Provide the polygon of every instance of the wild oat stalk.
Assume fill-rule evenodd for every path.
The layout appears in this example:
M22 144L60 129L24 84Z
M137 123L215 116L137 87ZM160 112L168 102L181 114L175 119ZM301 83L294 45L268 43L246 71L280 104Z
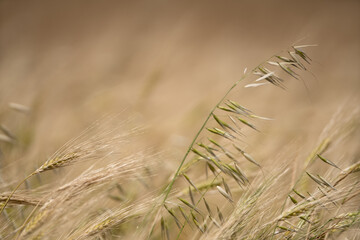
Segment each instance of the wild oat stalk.
M270 120L267 118L258 116L250 110L233 100L227 99L232 90L237 87L239 83L252 76L256 76L256 79L245 86L245 88L258 87L265 85L271 85L285 89L285 79L281 75L287 75L289 78L300 79L298 72L307 70L306 64L310 64L311 60L303 49L311 45L304 45L302 46L294 46L288 51L286 56L280 55L274 55L265 62L261 64L248 73L244 70L244 74L239 80L235 82L221 99L210 112L203 124L193 139L178 167L172 179L164 191L163 196L162 205L165 207L171 191L176 181L180 175L183 175L189 185L189 201L181 198L178 205L188 210L186 218L190 218L192 223L203 233L206 229L206 222L200 223L198 218L205 219L213 219L212 215L204 214L197 207L211 188L212 183L217 182L222 178L222 186L216 185L219 194L230 202L234 202L230 188L227 182L232 180L241 187L245 187L249 182L249 180L244 172L239 166L240 161L244 160L257 167L262 169L261 165L242 147L243 128L247 128L258 131L254 123L255 120ZM198 161L204 162L206 168L210 170L214 175L208 187L200 191L192 179L186 174L192 169L192 165L197 164ZM206 130L210 136L206 142L200 142L195 145L199 137ZM185 226L189 221L186 220L180 228L177 238L179 238ZM211 119L218 125L214 127L208 126ZM189 157L190 153L193 153L192 160L185 164ZM175 213L170 213L177 223L178 218L174 218ZM194 200L194 194L198 195L197 201ZM220 116L226 113L226 119Z

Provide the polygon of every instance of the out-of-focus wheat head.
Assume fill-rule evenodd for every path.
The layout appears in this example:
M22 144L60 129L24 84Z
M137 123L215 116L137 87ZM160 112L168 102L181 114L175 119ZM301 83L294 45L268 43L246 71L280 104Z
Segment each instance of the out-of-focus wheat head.
M48 236L52 236L54 229L59 230L74 227L73 223L66 225L70 216L81 209L86 213L90 210L84 206L90 207L88 200L94 198L101 202L101 197L109 198L106 196L96 196L96 191L107 189L116 184L134 181L148 176L144 169L144 165L150 167L156 162L156 158L151 160L151 154L144 149L133 152L130 150L129 145L144 129L138 125L133 126L132 119L124 120L120 120L117 115L105 117L93 124L77 137L68 142L55 153L43 164L26 178L44 172L86 161L91 163L90 168L75 179L70 182L66 182L55 190L48 190L39 194L42 198L36 198L13 194L17 188L12 192L2 196L2 209L5 209L7 203L14 205L30 205L35 206L32 213L28 216L23 226L17 234L21 237L29 237L29 235L42 234L47 231L42 230L37 232L35 231L43 225L50 225L46 228L48 231ZM106 166L100 168L95 165L100 162ZM4 225L4 233L8 226ZM92 200L93 208L96 201ZM17 185L20 186L24 181Z

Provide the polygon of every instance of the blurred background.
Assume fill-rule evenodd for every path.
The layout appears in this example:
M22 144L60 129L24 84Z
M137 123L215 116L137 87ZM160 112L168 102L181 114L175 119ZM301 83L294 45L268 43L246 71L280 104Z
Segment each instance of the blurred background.
M245 68L252 69L272 55L294 44L318 44L318 47L309 49L308 53L313 60L312 73L304 79L307 90L301 82L291 81L288 91L276 89L254 90L241 89L236 92L238 101L258 110L259 114L275 116L277 120L264 133L274 133L270 145L263 141L262 150L269 148L275 152L285 143L295 138L312 147L323 127L331 118L332 114L342 105L351 103L356 106L359 102L360 76L360 0L296 1L277 0L267 1L254 0L228 1L165 1L161 0L143 1L48 1L44 0L26 1L0 0L0 121L15 133L21 140L22 148L38 165L65 142L76 135L92 122L109 113L122 113L124 118L135 113L141 123L149 127L144 140L157 149L175 148L177 152L172 169L178 165L177 157L182 155L211 109L235 81L242 76ZM10 108L8 103L18 103L30 108L20 113ZM29 173L33 165L20 170Z

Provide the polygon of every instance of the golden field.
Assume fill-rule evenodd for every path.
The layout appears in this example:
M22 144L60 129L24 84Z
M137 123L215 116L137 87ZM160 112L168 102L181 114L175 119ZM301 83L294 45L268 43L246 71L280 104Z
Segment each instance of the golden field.
M1 203L7 202L7 198L19 182L38 169L43 168L22 184L0 217L0 239L132 239L136 236L142 239L177 239L260 239L318 239L355 239L359 236L359 183L358 170L360 130L359 94L360 86L360 3L356 1L187 1L75 1L4 1L0 1L0 177ZM260 132L246 129L238 144L261 165L261 170L244 159L244 153L234 154L250 180L249 185L240 191L234 180L218 169L220 189L210 185L205 192L198 191L180 175L186 171L179 166L194 137L213 108L233 84L259 65L274 55L286 55L291 46L316 44L305 49L312 61L298 80L283 71L279 74L286 80L286 90L271 86L245 88L252 76L243 81L224 99L234 100L257 114L274 120L255 120ZM245 235L252 230L274 225L273 234L284 211L293 207L288 195L295 197L291 186L296 186L318 205L302 215L317 213L316 219L308 219L305 233L290 218L277 235L252 233ZM226 219L218 229L208 218L189 207L190 224L182 217L178 207L189 208L181 199L191 200L187 190L194 191L195 200L207 197L214 215L218 206ZM250 220L242 230L237 229L241 216L247 198L260 186L269 186L259 200L265 206L254 208L263 217ZM201 156L191 153L184 163L194 162L186 173L197 186L206 179ZM70 159L79 157L80 161L45 170L44 163L58 160L65 157ZM354 169L339 190L334 184L351 165ZM352 224L335 231L342 220L346 213L351 215ZM205 128L194 143L206 142L212 133ZM178 169L180 174L168 193L165 187L171 182ZM340 220L331 227L321 224L323 219ZM70 191L71 187L80 185L82 177L87 177L83 187ZM228 201L227 180L235 202ZM334 163L340 170L321 160L317 154ZM313 173L321 184L306 176L306 172ZM164 204L176 214L175 218L164 209ZM178 235L177 221L185 224ZM101 177L96 178L90 174L97 169ZM327 186L318 175L330 181L331 187ZM206 127L215 126L216 120L212 119ZM33 223L43 212L44 220ZM222 111L219 116L224 119L228 114ZM223 143L226 149L234 143ZM207 212L202 202L201 213ZM68 143L86 130L85 134ZM47 208L59 210L49 213ZM318 229L328 229L320 234Z

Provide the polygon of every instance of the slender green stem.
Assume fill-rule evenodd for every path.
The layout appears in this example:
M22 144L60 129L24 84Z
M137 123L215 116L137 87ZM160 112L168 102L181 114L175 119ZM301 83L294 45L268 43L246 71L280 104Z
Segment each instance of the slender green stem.
M199 130L193 139L186 152L173 178L168 186L165 190L165 196L162 202L163 206L165 202L166 201L174 183L180 172L181 168L185 162L192 148L196 141L208 122L211 117L215 111L219 106L226 98L235 87L249 75L249 73L253 73L262 63L261 63L249 72L245 74L237 81L230 87L226 93L217 103L210 112ZM185 226L186 222L185 222L180 231L177 237L178 240ZM201 196L203 197L206 192ZM273 54L273 56L268 59L270 59L274 56ZM215 177L214 181L217 178ZM202 199L201 197L199 201Z
M232 86L227 92L221 99L213 108L209 114L199 130L193 139L186 152L172 180L168 186L165 191L165 196L162 202L163 205L167 199L170 192L175 181L178 176L180 171L192 148L202 131L205 127L212 115L219 105L222 103L232 90L233 89L238 85L238 83L242 81L248 75L243 75L243 77L232 85Z
M1 208L0 210L0 214L2 213L10 200L13 195L16 191L24 182L35 174L36 173L32 173L29 175L23 180L19 183L18 184L15 188L10 194L6 200L4 204Z
M189 146L175 174L170 183L166 188L165 191L165 195L161 205L164 205L165 201L166 201L171 190L173 185L174 185L175 181L178 176L181 169L191 150L197 139L206 125L213 113L220 104L221 104L231 91L232 89L236 87L238 83L244 79L248 75L244 75L241 79L234 83L230 89L227 92L221 99L213 108L210 113L193 139L193 140ZM147 217L150 213L144 218L146 219ZM182 230L183 229L181 229L180 234ZM144 223L145 219L143 222Z
M264 63L263 61L262 63L258 65L249 72L243 75L239 80L235 82L222 98L217 103L213 108L209 114L201 127L193 139L193 140L189 146L180 164L173 178L168 186L165 191L165 196L162 202L162 204L164 204L170 192L175 181L178 176L181 169L192 148L202 131L205 127L209 120L212 115L217 108L225 99L234 88L250 74L248 73L253 73L256 69ZM274 54L276 55L273 55L264 62L266 62L278 54Z

